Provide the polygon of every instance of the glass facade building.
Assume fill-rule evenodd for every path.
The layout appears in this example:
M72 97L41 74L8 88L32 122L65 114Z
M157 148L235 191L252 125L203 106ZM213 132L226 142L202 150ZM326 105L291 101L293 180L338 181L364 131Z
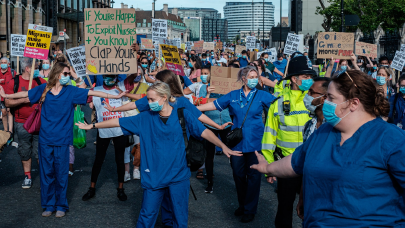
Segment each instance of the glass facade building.
M221 41L226 41L228 37L227 30L228 32L228 25L227 20L223 19L216 19L204 18L203 21L203 31L202 40L209 42L213 42L215 39L219 39Z
M190 30L190 41L198 41L202 39L202 35L201 37L202 31L202 21L200 17L185 17L184 16L183 21L188 29Z
M228 23L228 39L231 40L235 38L242 31L250 31L253 33L257 34L260 29L260 36L264 35L263 34L263 20L264 22L264 31L268 34L275 23L274 20L274 14L275 6L270 2L251 2L226 2L226 5L224 7L224 16Z

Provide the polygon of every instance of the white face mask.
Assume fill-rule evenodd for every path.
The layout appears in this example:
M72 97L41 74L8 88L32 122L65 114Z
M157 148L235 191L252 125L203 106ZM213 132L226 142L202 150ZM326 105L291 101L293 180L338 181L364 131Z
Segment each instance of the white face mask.
M312 113L314 113L317 107L323 104L315 105L317 106L313 105L312 106L312 101L315 99L317 99L322 97L325 95L322 95L318 97L315 98L311 96L307 94L306 94L303 100L304 102L305 107Z

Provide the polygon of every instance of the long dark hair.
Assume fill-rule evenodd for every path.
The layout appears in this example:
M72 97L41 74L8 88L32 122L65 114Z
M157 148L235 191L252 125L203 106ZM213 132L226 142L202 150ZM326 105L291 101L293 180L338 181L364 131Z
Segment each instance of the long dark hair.
M191 56L190 60L191 60L196 63L193 66L193 68L191 68L190 75L193 73L194 69L199 70L197 69L202 69L202 63L199 57L193 56Z
M164 82L169 85L171 93L172 96L176 97L180 97L184 96L183 91L182 93L182 88L180 87L181 83L178 77L182 77L180 76L178 76L171 71L169 70L165 70L158 72L156 75L156 79L160 80L160 81Z

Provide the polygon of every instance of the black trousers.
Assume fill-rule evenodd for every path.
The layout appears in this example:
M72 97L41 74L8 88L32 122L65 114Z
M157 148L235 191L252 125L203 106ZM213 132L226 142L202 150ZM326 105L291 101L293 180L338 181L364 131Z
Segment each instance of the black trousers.
M208 181L211 182L212 182L213 170L214 162L214 158L216 150L216 146L207 140L205 140L207 154L205 162L205 167ZM210 128L206 128L212 131L216 136L220 135L221 140L225 145L226 143L226 138L227 134L231 131L231 127L226 128L228 129L220 130L215 130Z
M278 191L277 189L278 208L275 221L275 228L292 228L292 224L294 208L294 202L297 194L299 194L301 189L302 177L297 177L295 178L278 178L277 181Z
M106 153L111 140L113 140L115 151L115 159L117 166L117 170L118 180L119 184L124 182L125 168L124 161L125 147L127 143L127 136L121 136L110 138L100 138L97 133L96 146L96 154L95 159L92 170L91 178L91 182L96 183L103 163L105 159Z

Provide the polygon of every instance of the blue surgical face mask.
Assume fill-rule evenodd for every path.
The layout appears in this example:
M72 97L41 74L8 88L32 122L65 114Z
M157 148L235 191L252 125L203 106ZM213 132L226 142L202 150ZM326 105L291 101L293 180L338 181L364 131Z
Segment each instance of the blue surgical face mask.
M244 59L246 59L246 56L244 55L241 57Z
M1 64L1 69L3 69L3 70L8 68L8 64Z
M162 110L164 104L160 105L159 106L159 101L162 99L160 99L157 101L149 103L149 108L150 106L151 111L155 111L157 112Z
M375 66L372 67L374 68L372 69L377 70L377 67Z
M256 79L250 79L246 80L249 82L247 82L247 86L251 89L255 88L258 83L258 78L254 78Z
M190 62L188 63L189 67L193 67L193 64Z
M105 77L104 76L103 81L106 86L114 86L116 83L116 78L109 77Z
M207 83L207 81L208 75L201 75L200 78L203 83Z
M205 58L203 59L202 60L202 61L206 61L206 58Z
M70 76L63 76L62 74L61 79L59 79L59 81L61 85L65 85L69 82L70 78Z
M311 79L304 79L306 80L301 80L301 85L299 85L297 84L299 88L301 91L305 91L309 90L312 85L313 85L314 81Z
M33 73L33 78L37 78L40 74L39 69L35 69Z
M278 60L279 63L282 63L283 62L283 58L282 60Z
M348 70L347 69L347 66L341 66L341 70L344 71Z
M211 52L212 55L214 55L214 52Z
M376 80L379 85L383 85L386 84L386 78L382 76L378 76L377 75Z
M335 126L344 118L349 114L350 114L350 112L345 115L345 116L341 118L336 115L335 110L336 112L336 107L341 104L348 102L346 101L339 104L336 104L325 99L324 104L322 109L324 117L326 121L327 122L333 126Z
M144 68L147 68L148 66L148 64L142 64L140 65Z
M42 64L42 69L47 70L49 69L50 65L48 64Z
M405 87L400 87L400 92L403 94L405 94Z
M148 58L150 55L151 54L148 54Z

